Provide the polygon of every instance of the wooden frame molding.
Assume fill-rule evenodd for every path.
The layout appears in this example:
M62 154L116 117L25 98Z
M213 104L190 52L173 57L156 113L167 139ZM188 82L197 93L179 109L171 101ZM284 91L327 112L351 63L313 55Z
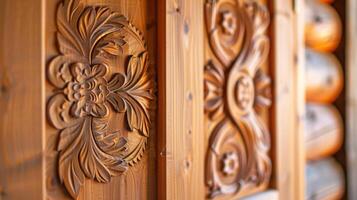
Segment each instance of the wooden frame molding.
M356 55L357 49L357 42L356 38L357 30L357 2L353 0L347 0L346 3L346 21L347 38L346 41L346 110L347 114L346 119L346 146L347 168L348 174L347 178L348 192L348 199L357 199L357 172L356 168L357 164L357 122L357 92L355 87L357 84L357 59Z
M305 110L304 66L305 57L304 46L304 1L284 0L276 0L272 3L273 29L273 35L272 50L274 53L273 57L274 85L274 101L273 105L274 119L273 126L274 138L273 151L275 164L274 177L274 185L279 192L279 199L288 199L295 200L304 199L305 183L305 155L303 131L304 131L304 123L303 118Z

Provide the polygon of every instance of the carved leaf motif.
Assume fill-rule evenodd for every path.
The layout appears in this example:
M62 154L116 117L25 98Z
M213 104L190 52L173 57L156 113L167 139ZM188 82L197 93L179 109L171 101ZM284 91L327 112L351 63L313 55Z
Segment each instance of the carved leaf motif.
M59 55L50 61L47 72L48 80L56 88L56 92L49 100L47 106L49 120L54 127L59 130L59 141L58 145L59 157L58 168L60 180L65 186L72 197L76 198L86 178L92 179L105 184L110 181L111 177L125 172L129 166L138 162L143 154L151 125L151 112L154 107L154 83L153 74L149 69L148 56L144 42L140 32L123 16L116 13L105 7L84 6L80 0L65 0L58 6L57 17L57 25L58 29L57 36ZM127 117L125 122L129 135L127 139L120 136L120 132L109 132L108 125L112 115L111 106L114 112L121 113ZM119 56L130 60L121 67L127 70L123 73L111 73L110 68L114 67L114 59ZM124 47L129 44L133 46L129 54Z
M64 183L70 194L74 197L78 195L80 187L83 185L85 176L103 183L110 182L111 176L119 174L127 170L127 164L122 158L121 151L125 150L126 141L122 138L119 138L113 133L106 136L102 134L106 133L106 126L105 122L100 122L95 118L87 117L72 127L68 127L62 130L60 134L60 140L58 148L60 152L59 163L59 172L60 180Z
M271 105L270 77L263 73L262 65L266 60L269 50L269 41L265 34L269 21L269 14L265 6L255 0L220 0L214 1L208 0L206 4L206 24L209 41L213 55L206 65L204 73L205 99L205 110L207 129L210 135L209 147L207 151L206 170L206 181L208 188L208 198L214 198L221 195L238 194L243 191L248 191L253 188L268 184L271 172L271 163L268 153L270 146L270 139L269 132L259 115L260 110L265 109Z
M149 108L153 106L151 103L154 100L152 95L154 86L153 82L150 78L150 72L147 71L148 63L148 56L146 52L144 52L137 56L132 56L129 61L126 76L117 73L109 83L109 90L113 92L113 93L109 95L109 101L118 112L122 112L126 111L126 117L128 122L129 130L133 131L138 130L143 136L148 137L150 128L150 117Z

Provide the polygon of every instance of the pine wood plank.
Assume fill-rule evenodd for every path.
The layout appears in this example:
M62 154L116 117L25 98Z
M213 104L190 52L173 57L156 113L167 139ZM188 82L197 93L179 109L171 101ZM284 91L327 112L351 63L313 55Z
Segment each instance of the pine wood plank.
M42 5L43 1L39 0L28 1L18 0L2 0L0 8L0 114L0 184L2 189L1 194L3 200L12 199L44 199L44 159L43 155L44 143L44 125L45 121L44 110L44 67L43 56Z
M158 18L159 20L159 52L158 56L159 60L159 124L160 122L159 145L160 156L159 165L159 190L160 199L204 199L205 194L203 172L204 174L204 151L203 112L203 44L203 0L183 0L179 1L173 0L159 0Z
M356 58L357 42L356 38L357 32L357 1L351 0L346 0L346 32L347 36L346 43L346 87L346 110L347 114L346 121L346 147L347 165L348 177L347 175L348 195L349 199L357 199L357 172L356 168L357 164L357 122L357 92L356 88L357 82L357 56Z
M275 99L273 108L274 112L273 131L274 135L273 144L275 148L273 152L275 159L275 177L274 184L279 192L279 199L304 199L304 166L305 160L303 142L303 118L305 102L303 76L304 75L303 24L303 1L297 1L275 0L272 6L273 34L274 39L272 52L274 52L273 65L272 63L274 75L273 77L275 88Z

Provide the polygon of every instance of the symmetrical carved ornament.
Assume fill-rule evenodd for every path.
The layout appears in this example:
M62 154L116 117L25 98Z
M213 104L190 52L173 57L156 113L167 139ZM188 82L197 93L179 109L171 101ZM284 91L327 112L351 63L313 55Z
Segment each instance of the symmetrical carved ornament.
M231 195L265 184L269 181L271 173L271 161L267 154L270 148L270 134L259 114L262 109L271 106L270 78L262 71L262 66L265 62L269 52L269 41L265 34L269 21L269 14L267 8L256 0L208 0L205 7L206 25L209 43L212 54L205 67L204 75L206 124L210 137L206 163L206 179L208 198L213 198L219 195Z
M148 55L142 35L124 16L112 11L107 7L101 6L84 6L80 0L65 0L58 5L57 16L57 40L59 55L50 61L47 70L48 81L56 88L47 104L48 119L55 128L59 130L59 140L57 149L59 152L58 169L60 181L64 184L71 197L76 198L86 178L92 179L102 183L110 182L112 176L121 174L127 170L129 166L139 161L143 153L151 127L152 108L155 104L154 90L155 86L153 73L149 67ZM123 123L124 130L110 131L108 127L110 123ZM125 130L128 134L122 134Z

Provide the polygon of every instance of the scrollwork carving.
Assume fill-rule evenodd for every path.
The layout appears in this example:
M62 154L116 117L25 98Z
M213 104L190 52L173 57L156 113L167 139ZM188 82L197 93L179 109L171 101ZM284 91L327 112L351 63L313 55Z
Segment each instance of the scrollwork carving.
M253 187L268 183L271 172L271 163L268 153L270 146L270 139L269 132L259 115L260 110L270 106L271 102L270 79L261 68L266 60L269 50L269 41L265 34L269 21L269 15L265 6L254 0L208 0L206 4L206 24L210 47L213 54L205 67L204 75L206 124L210 137L206 163L206 183L208 187L208 197L213 198L219 195L235 194Z
M49 121L59 132L58 152L59 151L58 169L60 181L64 184L71 197L76 198L86 178L92 179L102 183L108 183L112 176L121 174L127 170L129 166L135 164L142 156L150 130L152 121L151 117L152 109L155 104L153 72L149 69L148 56L146 45L140 32L130 23L126 17L115 12L104 6L86 6L79 0L65 0L58 5L57 16L57 41L59 54L48 63L47 76L49 81L55 88L52 97L48 100L47 107ZM124 119L123 123L129 133L126 137L115 131L109 131L108 126L114 114L123 115Z

